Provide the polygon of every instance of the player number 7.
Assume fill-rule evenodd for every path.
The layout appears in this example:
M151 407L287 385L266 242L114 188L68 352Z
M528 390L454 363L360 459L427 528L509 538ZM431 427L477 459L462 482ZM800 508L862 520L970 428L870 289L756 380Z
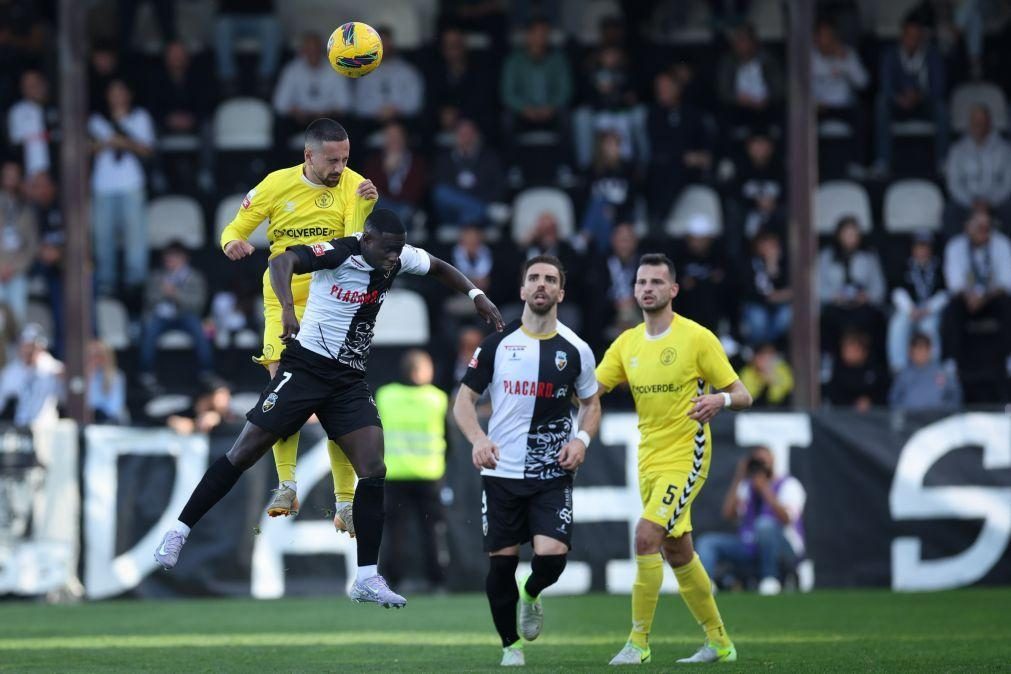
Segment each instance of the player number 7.
M282 372L282 380L273 391L275 393L279 392L284 385L288 383L288 382L292 377L292 373L288 371Z

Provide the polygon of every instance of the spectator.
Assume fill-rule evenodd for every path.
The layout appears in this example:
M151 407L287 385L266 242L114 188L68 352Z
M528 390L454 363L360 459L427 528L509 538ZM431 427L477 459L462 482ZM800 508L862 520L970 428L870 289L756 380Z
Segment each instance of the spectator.
M428 98L432 105L435 127L439 132L450 133L462 117L474 120L485 134L497 129L497 92L493 89L495 76L490 76L467 47L464 33L458 27L448 27L441 33L438 64L430 70L430 79L428 85Z
M111 40L96 40L90 51L89 60L88 87L90 112L108 115L109 111L106 93L111 83L116 80L128 80L122 64L116 42Z
M610 249L602 254L591 278L591 286L586 294L585 314L593 327L585 333L591 335L600 335L599 343L592 346L604 347L625 330L642 322L641 310L635 300L633 292L639 257L639 241L633 225L628 222L621 222L614 227L610 236Z
M983 73L983 56L985 25L984 3L979 0L934 0L931 6L926 3L920 5L921 10L929 8L934 15L932 18L940 49L945 58L946 63L966 71L971 79L980 80Z
M956 376L947 368L938 363L933 356L934 349L931 338L923 333L917 333L912 338L909 345L908 364L897 374L889 393L889 404L892 409L912 412L930 410L955 410L961 405L962 393Z
M862 233L856 217L847 215L841 218L837 224L832 244L821 251L818 260L818 289L822 310L822 351L833 352L843 330L849 327L856 327L865 332L876 335L882 332L883 320L882 309L885 297L885 283L880 261L876 252L862 249Z
M202 273L192 268L189 263L189 254L185 247L178 243L171 243L162 251L162 268L152 274L148 280L145 295L144 335L139 356L140 382L151 391L157 390L157 380L154 373L155 355L158 338L169 329L177 329L185 332L192 338L197 359L197 373L205 381L212 381L212 350L210 342L204 332L201 318L207 299L207 285Z
M726 520L738 522L738 534L707 533L699 537L697 548L700 560L712 579L726 587L730 584L727 575L720 573L721 566L728 565L734 579L743 580L757 573L759 579L758 590L761 595L778 595L782 588L781 570L784 565L792 570L805 554L803 515L807 495L799 480L790 475L775 475L773 453L766 447L758 446L738 462L733 479L724 497L722 515Z
M508 25L507 9L511 5L503 0L444 0L439 3L442 13L439 21L444 25L454 25L466 32L482 33L490 37L493 50L500 50L505 43Z
M960 363L965 361L964 337L966 324L971 320L990 318L997 323L1001 352L995 355L1003 362L1011 348L1011 240L1006 236L993 230L991 219L986 211L977 211L967 220L964 233L949 240L944 253L944 276L951 298L942 318L943 347L946 354Z
M26 181L26 195L36 214L36 218L39 225L39 247L32 274L41 280L46 292L46 302L51 313L54 339L51 352L59 359L63 353L64 326L63 305L63 253L65 241L65 234L62 213L58 205L56 186L49 173L40 171Z
M652 222L657 223L666 218L675 199L683 187L689 183L704 182L713 164L712 139L701 111L697 108L683 101L683 87L680 80L666 70L657 75L654 81L655 102L648 111L647 124L647 134L650 141L648 149L648 178L647 196Z
M235 55L235 45L238 39L254 36L258 42L259 64L257 73L258 79L257 89L261 95L266 95L277 71L282 45L281 25L274 14L274 0L219 0L214 42L218 78L223 87L225 97L236 94L237 88L237 69Z
M213 84L207 74L206 70L193 65L191 54L181 41L169 42L164 51L163 60L157 72L152 79L148 97L160 134L200 135L211 114L213 99ZM204 142L209 142L209 138L205 138Z
M8 139L11 144L22 148L24 172L29 177L39 172L51 170L52 165L51 160L50 143L58 133L56 129L60 114L50 100L48 81L39 70L27 70L21 75L20 84L21 99L8 110L7 125Z
M26 317L28 298L28 274L38 250L39 230L35 212L24 200L21 170L17 162L4 162L0 174L0 247L0 301L8 306L19 323L23 323Z
M875 366L871 359L870 338L867 333L854 330L846 330L840 339L839 358L834 362L830 380L827 386L826 397L831 404L842 407L851 407L860 412L866 412L874 405L878 405L884 402L887 385L885 373Z
M394 210L405 225L409 227L415 213L422 205L427 193L428 167L423 157L414 153L409 146L406 132L403 125L392 121L384 128L382 149L371 156L365 167L365 175L370 176L380 195L378 207Z
M778 107L783 97L783 75L779 64L766 52L762 50L753 26L744 22L729 33L730 53L725 55L719 66L716 85L719 98L728 113L730 125L735 128L769 127L778 123Z
M635 169L631 162L622 159L619 138L614 132L602 132L598 135L593 164L586 178L587 190L586 207L581 226L581 236L583 244L592 242L600 253L605 253L609 245L611 231L615 223L633 220L637 186Z
M732 197L729 204L732 215L727 234L727 249L736 260L747 254L746 241L752 240L761 231L772 231L782 237L786 234L785 181L785 172L773 139L767 131L757 129L751 131L745 144L746 156L736 171Z
M477 327L470 326L462 328L458 333L457 340L457 351L451 379L451 385L456 386L462 379L472 360L476 350L480 345L486 335Z
M935 139L934 156L940 159L946 155L948 139L948 122L944 99L946 92L944 65L936 48L929 44L926 29L915 11L904 20L898 45L890 49L882 58L879 91L877 98L877 155L874 170L880 176L886 175L890 169L892 156L892 137L891 126L893 119L907 120L913 118L931 120L935 127Z
M550 25L544 18L536 17L530 20L526 27L523 47L515 49L506 60L501 80L501 96L504 104L511 117L511 124L514 130L520 132L533 129L549 129L559 131L564 127L564 113L571 100L573 91L569 64L564 52L549 48Z
M889 367L894 373L906 368L910 339L914 332L925 333L934 347L934 360L940 357L940 335L939 330L941 314L948 300L944 285L941 260L933 252L933 234L926 230L915 233L912 243L910 255L907 260L902 278L891 293L893 309L888 325L887 347Z
M490 287L494 262L492 251L485 242L483 229L472 225L461 228L457 243L452 250L452 258L454 266L462 272L476 287L487 292Z
M766 342L756 346L751 360L741 371L741 380L752 394L755 407L783 407L790 404L794 385L793 371L772 343Z
M611 46L594 50L594 61L589 74L590 88L585 105L576 109L573 114L573 121L577 160L580 167L587 168L593 159L594 137L603 132L614 133L618 139L621 158L627 162L642 156L646 143L642 137L644 130L644 109L638 105L637 97L628 71L627 54L621 47Z
M837 120L844 122L851 130L856 150L852 157L859 163L866 166L867 131L858 92L864 90L868 83L868 75L856 51L842 41L831 21L824 19L818 21L815 33L815 48L812 54L812 92L818 111L818 121Z
M777 343L788 335L792 317L792 291L789 280L789 272L779 234L767 230L759 233L753 243L753 254L750 260L750 268L745 270L746 289L744 305L742 311L742 332L747 343L753 346L764 342Z
M501 163L496 153L483 144L480 133L473 121L462 118L456 125L454 148L442 153L436 162L435 173L435 186L432 195L436 214L441 223L485 224L487 207L502 196L504 185Z
M96 423L125 424L129 421L126 405L126 382L124 374L117 366L115 352L105 343L97 339L91 341L88 346L86 366L87 386L87 403Z
M384 53L382 67L357 82L355 93L355 99L358 104L357 113L367 121L376 125L396 119L400 120L409 125L419 117L423 111L425 90L424 81L418 69L396 52L393 33L390 28L380 27L379 32L383 42Z
M14 76L27 65L40 68L45 61L49 65L53 65L51 61L55 55L51 47L55 38L46 21L47 6L33 0L8 0L0 5L0 33L3 37L0 41L0 100L9 101L13 99Z
M722 248L716 245L717 231L716 224L709 216L699 213L690 217L680 254L674 259L678 260L678 279L680 290L676 301L679 313L716 332L722 330L721 321L729 317L728 302L730 298L727 260Z
M550 211L543 211L537 217L535 224L524 241L520 242L521 256L524 260L543 255L553 256L560 259L565 269L575 269L576 253L573 247L568 242L561 238L559 221L555 213ZM570 300L574 298L572 293L567 293Z
M143 161L152 154L155 141L153 122L145 109L133 106L131 90L121 80L114 80L109 86L107 93L109 116L94 113L89 120L88 128L94 142L95 159L92 175L92 221L97 291L108 296L115 292L117 283L116 260L116 243L122 240L125 262L124 282L131 291L142 286L147 277L148 255L146 212L146 179Z
M195 433L210 434L221 425L241 423L244 417L233 410L231 389L227 385L220 383L210 383L207 390L199 396L193 407L191 415L171 415L166 421L166 425L180 435L187 435Z
M303 132L311 121L319 117L338 117L344 112L352 98L350 79L338 75L325 59L322 40L318 34L308 31L302 35L297 56L282 68L273 96L273 106L275 110L275 143L278 150L286 150L292 134Z
M1011 144L1004 140L993 127L989 108L983 104L976 104L970 110L968 134L952 147L947 160L947 186L950 197L945 207L945 227L949 235L955 235L974 209L986 208L996 215L1002 225L1011 228Z
M448 394L433 385L434 367L431 357L425 351L411 350L404 355L401 366L404 383L390 383L379 388L375 395L375 403L384 423L386 477L385 510L387 514L388 546L384 548L384 571L390 582L399 583L412 568L423 568L430 592L444 590L448 560L447 530L442 494L446 463L446 418L448 407ZM420 556L411 542L410 530L413 521L421 544Z
M18 357L7 364L0 373L0 418L11 419L16 427L28 428L38 424L54 423L58 418L58 404L63 394L63 364L54 358L47 350L48 343L40 325L30 323L22 330L19 346Z

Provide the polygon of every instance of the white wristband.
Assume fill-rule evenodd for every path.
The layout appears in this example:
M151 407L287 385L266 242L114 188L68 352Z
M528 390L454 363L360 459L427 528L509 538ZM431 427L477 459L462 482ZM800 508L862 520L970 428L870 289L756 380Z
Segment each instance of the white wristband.
M584 430L579 430L576 434L576 438L582 441L587 448L589 447L591 440L590 435Z
M485 295L484 291L478 288L474 288L468 291L468 295L471 300L475 300L478 296Z
M732 398L730 394L726 392L721 392L723 399L724 403L724 407L730 408L732 404Z

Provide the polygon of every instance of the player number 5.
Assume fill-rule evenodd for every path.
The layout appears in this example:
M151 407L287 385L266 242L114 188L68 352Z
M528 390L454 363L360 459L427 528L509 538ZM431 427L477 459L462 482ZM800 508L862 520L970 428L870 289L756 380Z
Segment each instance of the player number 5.
M674 501L676 497L675 489L675 485L668 485L666 492L666 496L661 501L666 505L671 505Z
M292 377L292 373L288 371L282 372L282 380L273 391L275 393L279 392L282 388Z

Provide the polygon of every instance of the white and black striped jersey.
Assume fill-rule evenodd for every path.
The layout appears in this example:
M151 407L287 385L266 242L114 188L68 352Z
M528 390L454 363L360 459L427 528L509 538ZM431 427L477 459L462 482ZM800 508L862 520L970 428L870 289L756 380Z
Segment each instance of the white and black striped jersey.
M403 272L418 275L427 275L431 265L430 256L423 250L405 244L398 262L390 272L373 268L363 258L361 248L362 233L351 236L307 245L292 246L286 249L299 257L299 272L312 271L309 293L297 340L305 348L319 355L330 358L347 367L361 371L365 370L378 313L397 274Z
M575 411L571 398L574 393L580 400L595 395L597 388L594 357L588 345L569 328L559 322L555 333L545 337L531 335L522 328L520 321L514 321L501 332L487 336L475 353L461 382L478 393L489 391L492 407L488 435L499 448L500 458L495 469L482 469L483 475L517 479L552 479L568 473L558 464L558 453L574 436Z

